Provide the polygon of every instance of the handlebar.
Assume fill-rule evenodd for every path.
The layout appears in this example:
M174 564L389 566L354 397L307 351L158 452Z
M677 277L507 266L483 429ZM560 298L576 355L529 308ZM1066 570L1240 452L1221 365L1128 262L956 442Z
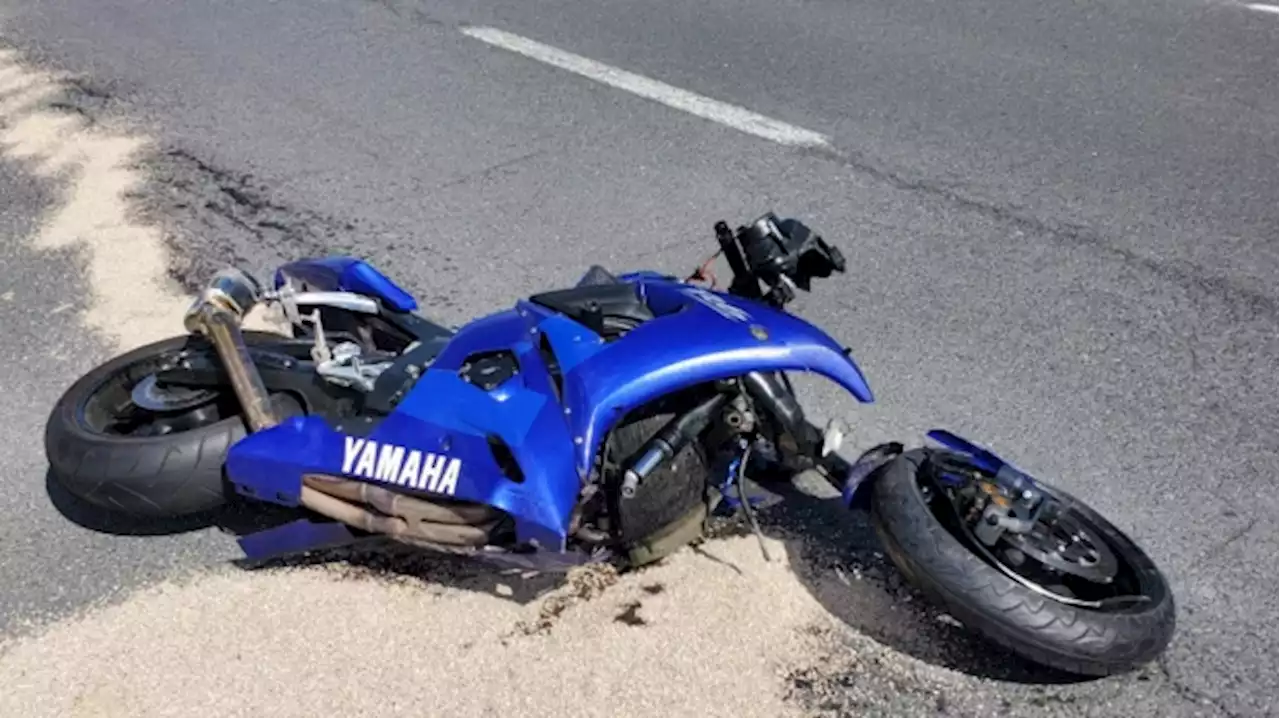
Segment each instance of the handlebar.
M719 244L733 273L729 292L745 297L764 301L778 308L795 299L797 288L809 292L813 278L827 278L834 272L844 272L846 264L842 253L797 219L780 219L770 212L733 232L724 221L717 222L715 229ZM764 293L760 289L761 281L768 288Z

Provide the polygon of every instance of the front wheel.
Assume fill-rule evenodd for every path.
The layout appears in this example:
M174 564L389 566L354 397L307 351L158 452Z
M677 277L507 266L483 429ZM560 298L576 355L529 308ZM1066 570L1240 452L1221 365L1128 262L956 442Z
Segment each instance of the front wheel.
M873 524L890 558L912 583L972 630L1032 661L1072 673L1101 676L1128 671L1157 658L1167 646L1175 629L1175 601L1167 582L1152 560L1127 536L1097 512L1061 490L1038 483L1050 503L1034 527L1024 533L1008 534L989 548L975 539L961 497L964 492L937 479L937 461L954 453L920 448L906 453L885 466L873 484Z

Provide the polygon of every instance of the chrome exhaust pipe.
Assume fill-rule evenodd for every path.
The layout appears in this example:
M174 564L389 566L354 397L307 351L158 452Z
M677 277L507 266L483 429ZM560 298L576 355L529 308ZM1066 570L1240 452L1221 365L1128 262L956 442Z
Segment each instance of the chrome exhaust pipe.
M228 375L233 389L242 407L251 431L259 431L277 425L279 419L273 408L265 385L251 359L241 331L242 320L262 298L261 286L253 277L237 269L227 268L217 273L188 309L184 317L184 326L190 332L204 334L214 346Z
M251 433L276 426L280 421L272 406L265 384L250 357L241 330L243 319L261 299L261 286L249 274L234 268L227 268L218 272L185 313L184 326L189 332L203 334L214 345L243 411ZM300 489L300 502L303 506L335 520L371 530L386 529L404 531L397 525L376 525L356 507L324 494L304 484Z
M382 534L396 540L427 543L439 546L470 547L483 546L502 517L499 512L486 506L468 505L452 507L405 495L367 484L326 475L309 474L304 476L301 497L305 506L338 521L365 531Z

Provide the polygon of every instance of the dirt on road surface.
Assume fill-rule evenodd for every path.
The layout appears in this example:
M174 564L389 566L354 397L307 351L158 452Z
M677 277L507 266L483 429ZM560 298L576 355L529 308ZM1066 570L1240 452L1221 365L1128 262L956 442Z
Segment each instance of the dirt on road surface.
M172 716L465 715L473 716L714 715L772 718L796 714L784 700L786 678L829 624L820 605L797 584L785 563L763 564L753 540L737 539L707 549L716 560L685 553L659 569L619 578L607 571L583 571L544 599L523 605L498 593L519 588L494 577L473 576L463 580L381 580L374 574L320 568L275 570L265 573L222 572L144 591L124 604L63 625L6 653L0 668L8 688L0 699L0 714L18 716Z
M684 550L653 568L620 577L602 570L577 571L566 579L499 575L479 568L400 557L375 560L340 557L318 563L251 570L229 566L174 579L29 631L0 647L0 716L249 716L380 715L624 716L951 715L1109 715L1109 697L1119 693L1161 715L1212 715L1213 708L1181 690L1160 666L1096 687L1024 685L1005 676L975 676L946 663L1013 665L1014 659L969 639L943 616L925 609L873 552L864 530L862 558L830 558L797 538L768 539L774 561L766 562L754 536L730 535ZM56 102L65 80L25 68L8 52L0 55L0 153L63 188L62 199L29 242L37 250L72 249L81 254L94 295L82 323L122 350L178 331L187 296L173 280L161 228L139 218L132 206L143 184L138 162L151 148L146 139L95 123Z

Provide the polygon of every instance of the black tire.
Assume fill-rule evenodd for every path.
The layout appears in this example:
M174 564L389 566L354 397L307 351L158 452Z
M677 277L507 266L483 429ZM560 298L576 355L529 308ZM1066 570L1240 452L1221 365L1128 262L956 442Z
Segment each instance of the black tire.
M120 406L125 389L154 370L162 361L183 351L215 353L213 347L200 336L183 335L144 345L99 365L78 379L57 401L46 424L45 448L53 479L74 496L95 506L139 517L178 517L214 510L224 505L232 495L223 471L224 457L232 445L246 435L247 428L230 387L201 410L210 422L163 435L142 437L105 432L102 426L115 414L101 402L114 396ZM272 395L275 410L288 414L302 413L301 405L287 394ZM246 331L245 338L248 344L283 339L280 335Z
M873 484L872 523L890 558L910 582L972 630L1023 657L1040 664L1080 675L1103 676L1126 672L1155 659L1165 650L1175 630L1176 613L1173 595L1159 569L1133 541L1102 516L1057 488L1044 487L1058 497L1070 501L1098 532L1118 558L1132 567L1132 579L1151 600L1132 608L1105 610L1071 605L1043 595L1014 580L966 547L931 511L916 482L926 450L912 450L884 466Z

